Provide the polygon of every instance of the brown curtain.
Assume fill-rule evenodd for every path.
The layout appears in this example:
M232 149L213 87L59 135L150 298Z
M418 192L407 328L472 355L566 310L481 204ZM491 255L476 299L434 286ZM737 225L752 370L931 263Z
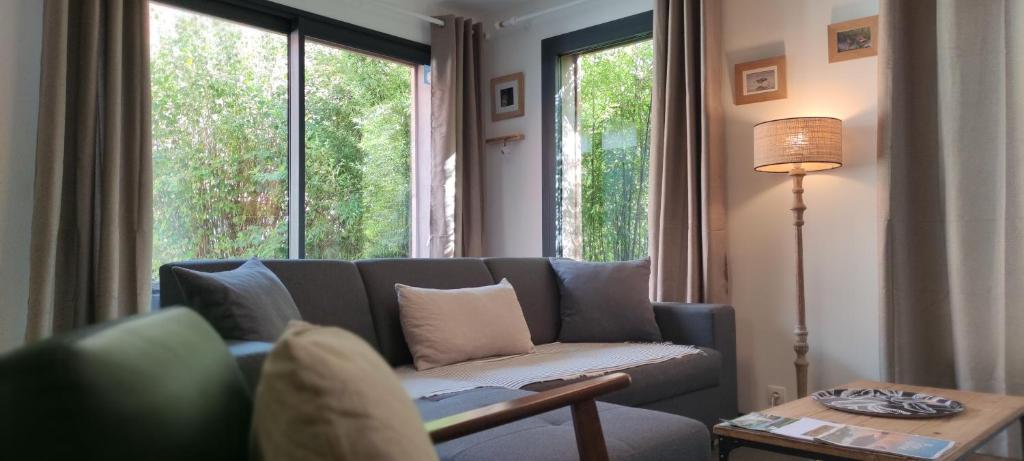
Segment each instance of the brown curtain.
M1024 307L1024 66L1024 3L1018 0L956 1L882 0L880 15L879 167L883 232L883 371L887 378L899 382L1024 395Z
M431 153L430 233L429 252L432 257L483 256L483 141L481 100L480 53L481 25L466 18L443 15L444 26L432 26L431 37Z
M29 308L26 338L31 340L84 325L143 311L149 308L152 220L152 191L148 33L148 0L46 0L44 8L42 59L31 252Z
M654 45L655 61L652 109L649 193L649 243L652 269L651 296L654 301L728 302L728 287L726 274L725 193L722 120L720 100L720 3L713 0L656 0L654 11Z

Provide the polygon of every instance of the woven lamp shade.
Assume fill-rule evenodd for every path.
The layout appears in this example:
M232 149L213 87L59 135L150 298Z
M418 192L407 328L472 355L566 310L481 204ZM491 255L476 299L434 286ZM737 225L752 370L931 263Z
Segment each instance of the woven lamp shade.
M842 166L842 123L839 119L828 117L798 117L762 122L754 126L754 160L756 172L787 173L798 167L807 172L833 169Z

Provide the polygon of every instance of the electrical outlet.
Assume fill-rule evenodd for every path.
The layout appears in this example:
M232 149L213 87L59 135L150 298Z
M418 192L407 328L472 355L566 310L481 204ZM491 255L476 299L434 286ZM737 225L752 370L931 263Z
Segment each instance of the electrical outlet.
M769 407L780 405L788 400L787 395L787 391L784 386L770 385L767 388L767 403Z

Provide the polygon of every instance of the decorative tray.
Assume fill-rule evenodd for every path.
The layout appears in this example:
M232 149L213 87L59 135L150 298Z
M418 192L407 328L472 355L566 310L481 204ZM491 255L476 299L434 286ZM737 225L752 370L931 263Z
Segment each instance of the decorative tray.
M830 389L816 392L811 395L812 399L832 409L853 413L882 417L905 418L933 418L949 416L957 414L964 410L964 405L960 402L937 396L928 394L886 389Z

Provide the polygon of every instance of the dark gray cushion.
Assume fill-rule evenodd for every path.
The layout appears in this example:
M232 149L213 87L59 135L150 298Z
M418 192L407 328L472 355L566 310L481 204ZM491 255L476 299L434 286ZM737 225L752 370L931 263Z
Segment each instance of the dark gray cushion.
M237 269L214 273L199 272L179 267L173 269L187 300L187 305L201 313L224 339L274 342L285 329L288 321L302 319L289 292L277 277L258 260L251 259Z
M362 260L355 263L359 270L363 279L370 304L381 353L392 366L413 363L400 323L395 283L424 288L451 289L491 285L496 284L482 260L473 258L461 258L459 259L386 259Z
M533 344L544 344L557 341L560 323L560 299L557 279L547 258L486 258L484 261L491 273L494 280L508 279L515 289L531 334Z
M650 260L602 263L573 261L566 259L552 259L551 264L558 278L561 297L561 325L559 340L565 342L611 342L634 341L662 341L661 336L649 298Z
M367 297L359 271L353 262L337 260L263 260L264 265L277 276L289 291L304 321L320 325L341 327L360 336L375 348L379 348ZM166 264L160 268L160 306L184 305L186 301L173 273L173 267L181 267L204 272L219 272L234 269L243 264L243 260L218 260L214 261L191 261Z
M620 371L630 375L632 383L624 389L601 396L600 400L612 403L631 406L640 406L718 385L721 365L721 355L713 349L701 348L704 354L693 354L661 362L626 369ZM525 390L540 391L551 389L587 379L587 378L549 381L531 384L524 387Z
M610 458L616 460L656 461L661 460L709 460L710 440L708 430L702 423L677 415L602 403L597 405ZM563 408L440 444L436 447L441 459L466 461L479 460L497 461L512 460L570 460L579 459L570 409ZM531 392L497 388L481 388L430 399L417 399L416 403L425 422L491 404L510 400L531 394Z

